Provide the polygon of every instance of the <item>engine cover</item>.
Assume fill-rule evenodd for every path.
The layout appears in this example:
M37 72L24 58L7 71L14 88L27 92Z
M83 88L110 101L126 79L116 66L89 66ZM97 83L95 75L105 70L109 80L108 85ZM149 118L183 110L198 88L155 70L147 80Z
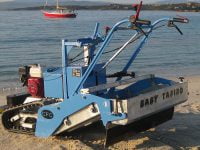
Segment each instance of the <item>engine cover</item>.
M43 78L32 77L28 79L28 90L30 94L34 97L44 97L44 85Z

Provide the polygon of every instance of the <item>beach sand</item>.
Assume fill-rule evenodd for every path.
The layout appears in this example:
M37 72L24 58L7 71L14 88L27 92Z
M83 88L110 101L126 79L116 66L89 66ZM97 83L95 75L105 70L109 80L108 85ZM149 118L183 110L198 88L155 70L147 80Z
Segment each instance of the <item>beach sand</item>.
M123 136L123 140L112 145L107 149L148 149L157 150L186 149L200 150L200 76L193 76L191 77L186 77L185 79L189 84L189 97L188 101L176 107L173 119L157 127L144 132L139 133L135 135L131 133L128 133ZM9 150L15 149L19 150L28 149L38 150L39 149L47 150L51 149L55 150L86 149L103 149L103 144L102 135L97 129L95 130L99 132L93 133L95 132L90 130L80 133L77 137L61 138L52 137L44 139L36 137L30 135L26 135L13 133L8 132L4 130L0 123L0 149ZM5 104L5 95L0 95L0 103L1 105Z

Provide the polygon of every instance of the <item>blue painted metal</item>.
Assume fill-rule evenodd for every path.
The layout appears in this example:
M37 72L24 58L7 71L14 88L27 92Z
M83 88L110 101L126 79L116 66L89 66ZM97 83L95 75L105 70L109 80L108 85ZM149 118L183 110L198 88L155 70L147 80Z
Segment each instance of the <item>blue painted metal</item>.
M101 115L101 119L105 127L110 121L125 119L127 116L123 113L117 115L112 113L111 106L112 99L111 101L112 96L108 94L106 95L101 95L101 97L94 94L81 94L79 90L85 86L83 85L89 86L94 85L95 78L97 74L95 72L95 68L100 57L109 43L115 31L123 24L129 24L129 19L124 19L114 25L108 34L105 39L98 36L98 32L99 24L96 24L93 36L89 38L78 39L77 42L68 42L65 40L62 41L62 81L64 100L63 102L53 104L44 106L39 109L38 113L38 117L36 127L36 136L47 137L54 134L54 133L62 123L64 119L68 116L89 105L95 103L97 104ZM90 45L91 47L90 51L92 56L97 44L103 42L101 46L92 60L88 67L78 67L81 71L81 77L74 77L71 71L77 67L68 66L68 55L70 51L73 47L80 47ZM144 28L148 28L147 36L144 36L141 41L136 50L131 57L127 64L122 71L126 71L130 66L145 43L150 34L155 26L161 22L170 20L169 18L165 18L157 21L152 25L148 26L144 26ZM143 90L151 86L152 84L152 79L147 79L138 82L128 87L127 86L127 90L132 90L134 94L139 94ZM154 78L153 82L157 84L161 83L169 85L173 84L170 80L166 80L161 78ZM54 116L52 119L47 119L43 117L41 113L44 109L52 112ZM97 81L101 84L106 82L105 74L105 70L101 75L101 79ZM122 95L123 91L115 91L114 96L117 96L117 94ZM54 86L53 84L48 86ZM55 93L56 91L51 90ZM100 76L100 74L97 75Z
M68 61L68 55L70 51L72 48L71 44L70 46L68 45L67 47L65 44L67 40L62 40L62 63L63 77L63 91L64 99L67 99L68 97L68 89L67 84L68 86L67 81L67 70L66 68L68 64L67 59Z
M105 126L108 122L121 119L125 119L126 117L126 115L125 114L117 115L113 115L111 110L110 101L112 100L108 99L104 99L104 98L89 94L86 95L82 95L78 94L74 96L69 98L64 101L63 102L51 105L44 106L38 110L38 117L36 126L36 130L35 134L36 136L45 137L51 136L61 124L64 119L68 116L72 114L90 104L95 103L98 105L101 115L101 117L102 121ZM51 119L47 119L43 117L42 118L41 112L44 110L48 110L52 112L53 112L54 117Z
M96 24L92 38L92 39L96 39L98 36L99 23L96 23Z
M162 84L170 86L176 83L174 81L162 78L156 77L154 81L155 81L156 84Z
M97 52L95 56L90 64L88 68L84 74L81 81L80 82L77 86L76 90L75 90L74 94L77 94L80 90L81 87L86 80L89 75L93 69L95 65L99 59L105 49L105 48L108 44L111 39L113 34L119 26L125 23L128 23L129 21L130 20L126 19L124 20L123 20L115 24L109 33L106 37L106 38L103 43L99 50Z
M71 66L67 67L67 73L68 77L67 78L68 88L69 86L68 91L68 96L71 97L75 89L77 84L79 83L82 78L82 76L85 72L87 68L87 66ZM106 72L105 68L97 77L97 74L94 72L98 72L98 70L100 70L104 64L97 64L93 70L93 71L87 79L85 83L83 84L82 88L86 88L98 85L96 84L98 81L98 84L105 84L106 82ZM73 74L73 70L79 70L80 72L80 76L74 76Z
M93 60L89 66L82 79L77 87L77 88L74 93L74 94L79 92L81 87L87 78L97 62L105 49L105 48L109 43L112 37L114 32L116 31L119 26L125 23L129 23L129 20L127 19L125 19L119 22L114 25L104 41L102 45L95 56ZM130 66L136 57L137 55L140 51L148 38L150 33L152 32L154 27L161 22L165 21L169 21L171 19L169 18L162 18L164 19L160 19L154 22L152 26L151 24L149 27L150 28L147 33L148 33L147 36L143 37L143 38L140 43L135 52L130 59L127 64L124 68L123 71L127 71ZM146 29L149 26L145 26ZM120 80L120 78L116 79L119 80Z
M44 81L44 89L45 97L60 98L64 98L63 92L63 88L62 84L63 86L62 73L62 68L60 67L56 67L58 68L49 68L45 71L44 71L43 75ZM56 92L51 92L54 91L55 91L56 88Z
M138 45L135 51L132 55L131 57L125 66L122 70L124 72L126 72L128 70L132 63L136 58L139 53L149 37L153 30L156 26L158 24L164 21L168 21L171 19L169 18L162 18L164 19L160 19L156 21L151 25L149 26L145 26L145 28L149 28L146 34L147 35L142 35L144 36L141 41ZM117 81L121 79L122 78L120 77L115 80Z

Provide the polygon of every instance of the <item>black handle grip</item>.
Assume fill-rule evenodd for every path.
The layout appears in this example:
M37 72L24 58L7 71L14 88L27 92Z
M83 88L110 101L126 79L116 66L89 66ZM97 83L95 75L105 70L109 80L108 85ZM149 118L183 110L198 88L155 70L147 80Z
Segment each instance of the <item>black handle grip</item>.
M151 21L147 20L142 20L138 19L137 21L136 19L136 23L144 25L151 25Z
M189 19L185 18L173 18L173 22L185 23L189 23Z
M138 23L136 24L146 25L150 25L151 23L152 22L148 20L144 20L138 19L134 16L136 15L133 15L129 17L129 21L134 24Z

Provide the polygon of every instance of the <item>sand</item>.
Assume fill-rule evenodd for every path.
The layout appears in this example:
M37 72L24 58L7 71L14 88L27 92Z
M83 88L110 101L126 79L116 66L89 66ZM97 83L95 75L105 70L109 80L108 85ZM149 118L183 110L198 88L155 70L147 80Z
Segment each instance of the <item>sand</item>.
M157 127L144 132L139 133L135 135L131 133L127 133L127 134L123 136L123 140L112 145L107 149L148 149L157 150L186 149L200 150L200 76L194 76L190 77L185 77L189 84L189 97L188 101L176 107L175 112L173 119ZM47 150L51 149L55 150L88 149L103 149L102 133L97 129L82 132L75 137L61 138L52 137L45 139L40 138L29 135L25 135L21 134L11 133L4 130L0 123L0 149L9 150L15 149L16 150L31 149L36 150L40 149ZM5 104L5 95L0 95L0 105Z

